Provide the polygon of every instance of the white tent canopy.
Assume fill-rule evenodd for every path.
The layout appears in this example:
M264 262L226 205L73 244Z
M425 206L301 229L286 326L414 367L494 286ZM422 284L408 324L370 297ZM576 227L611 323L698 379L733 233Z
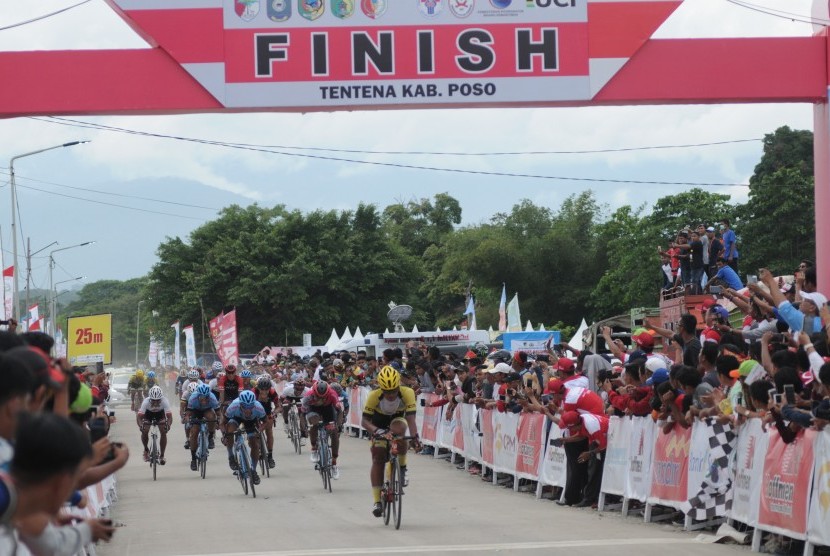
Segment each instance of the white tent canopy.
M534 331L533 327L530 320L528 320L526 325L525 330L526 332L530 332Z
M360 329L359 325L355 331L353 336L353 340L363 341L364 337L364 336Z
M412 331L414 333L418 333L419 331L416 324L415 326L414 324Z
M588 329L588 325L583 317L581 324L573 336L568 343L573 348L581 351L583 348L583 332Z
M324 345L325 345L326 351L330 352L334 350L340 343L340 341L335 329L333 327L331 334L329 338Z
M545 331L545 329L544 325L540 323L539 326L538 331Z

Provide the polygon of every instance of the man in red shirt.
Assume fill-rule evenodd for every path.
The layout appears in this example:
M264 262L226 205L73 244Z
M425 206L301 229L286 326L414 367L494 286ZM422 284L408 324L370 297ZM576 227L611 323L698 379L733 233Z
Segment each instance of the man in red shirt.
M600 415L604 415L604 404L602 398L591 390L580 387L567 388L565 383L558 379L554 379L549 382L545 392L551 395L554 402L561 407L563 412L570 411Z
M563 357L557 360L554 367L559 373L566 388L581 387L586 389L590 388L590 386L588 378L577 372L575 362L571 359Z
M587 476L582 492L582 500L575 505L575 507L585 507L592 506L597 503L601 486L602 476L609 423L609 418L603 415L581 414L575 411L567 411L562 413L560 421L560 428L566 429L570 437L578 437L587 439L587 449L581 452L576 460L578 464L587 464Z

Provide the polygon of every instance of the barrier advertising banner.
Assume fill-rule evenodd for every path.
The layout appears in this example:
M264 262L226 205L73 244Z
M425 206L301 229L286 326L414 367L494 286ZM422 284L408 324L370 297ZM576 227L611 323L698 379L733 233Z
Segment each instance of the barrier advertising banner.
M551 441L562 437L563 431L554 423L549 430L547 441L541 467L540 476L540 480L543 484L561 487L566 485L567 467L566 455L563 448L551 445Z
M516 475L521 478L536 479L543 453L543 442L545 430L545 416L538 413L522 414L518 422L517 433L518 451L515 466Z
M654 446L651 488L647 501L652 504L661 504L679 509L680 504L687 502L688 467L687 463L691 438L691 430L675 425L669 433L659 432Z
M439 422L442 414L441 407L433 407L429 405L432 401L429 397L427 400L427 405L424 409L424 417L421 434L422 439L432 444L436 444L438 440L438 429L440 424Z
M629 463L629 448L631 443L632 423L632 417L618 417L614 416L609 419L608 440L603 470L601 492L617 495L624 496Z
M464 457L472 459L481 463L482 458L481 445L481 439L478 420L479 418L479 410L473 404L462 404L461 407L463 435L464 435Z
M67 355L70 364L81 366L100 362L104 364L110 364L112 356L112 314L101 314L68 318L67 326L68 330Z
M729 515L733 519L753 527L757 525L760 497L763 484L763 468L769 440L769 433L763 430L761 419L755 417L743 424L739 432L736 450L735 470L732 488L732 507Z
M815 466L812 499L809 512L808 527L808 540L812 543L825 546L830 546L830 429L826 428L816 436L815 453Z
M482 435L481 443L482 453L482 459L483 463L492 468L494 464L494 446L495 442L494 419L494 410L484 409L480 411L480 423Z
M807 514L814 459L813 450L815 431L804 428L793 442L786 444L781 438L777 430L773 429L769 436L769 443L765 458L758 521L758 528L804 540L807 529Z
M647 500L651 489L652 459L658 428L650 417L634 417L631 421L631 430L630 434L631 442L628 456L629 462L628 473L626 477L625 497L643 502Z
M356 388L349 391L349 410L347 418L347 424L351 427L359 427L361 422L361 416L362 406L360 402L360 397L361 389Z
M495 412L493 416L494 435L493 450L493 469L498 472L511 473L515 472L516 461L518 452L517 432L520 414Z

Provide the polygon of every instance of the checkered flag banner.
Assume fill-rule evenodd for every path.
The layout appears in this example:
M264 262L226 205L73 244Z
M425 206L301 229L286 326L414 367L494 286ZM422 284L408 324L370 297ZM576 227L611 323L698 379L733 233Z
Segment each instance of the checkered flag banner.
M707 418L701 422L707 427L708 443L712 462L696 495L684 504L683 511L694 519L700 521L706 521L719 517L724 517L731 508L731 491L730 460L735 448L737 436L731 424L720 424L716 418Z

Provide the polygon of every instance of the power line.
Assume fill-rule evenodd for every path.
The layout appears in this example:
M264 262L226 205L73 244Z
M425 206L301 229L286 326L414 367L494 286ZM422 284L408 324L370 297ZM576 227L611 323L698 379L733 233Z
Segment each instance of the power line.
M18 187L53 195L107 206L148 213L187 219L196 220L203 222L206 221L202 218L182 215L157 211L122 205L80 197L65 194L41 189L28 185L18 185Z
M555 181L566 181L650 185L666 185L689 186L748 187L748 184L707 182L694 182L651 180L627 180L608 178L594 178L559 176L506 172L475 170L375 161L302 153L296 153L274 150L266 148L245 146L229 143L135 131L122 128L112 128L108 130L132 134L185 141L220 146L240 150L293 157L385 167L404 169L421 170L496 177L543 179ZM85 125L63 124L78 127Z
M56 186L76 190L91 192L125 198L130 198L160 203L175 205L190 208L195 208L216 211L222 210L218 208L164 200L133 195L117 193L94 189L68 185L59 183L21 176L16 173L15 176L17 180L22 180ZM0 175L9 175L5 168L0 167Z
M802 23L826 26L830 25L830 21L817 18L807 15L794 13L758 5L740 0L725 0L732 4L749 10L779 18Z
M92 0L82 0L82 1L56 11L49 13L27 20L8 25L0 28L0 31L2 31L18 27L46 19L70 10L90 2Z
M762 141L764 138L756 138L685 144L675 144L582 150L517 151L493 152L416 151L385 151L361 149L348 149L325 147L313 147L290 145L272 145L232 142L194 138L185 136L176 136L143 131L58 117L29 117L31 119L48 123L136 135L145 136L229 147L242 147L258 149L285 149L316 152L329 152L353 154L382 155L417 155L440 156L514 156L537 155L565 155L596 154L667 149L693 148Z

